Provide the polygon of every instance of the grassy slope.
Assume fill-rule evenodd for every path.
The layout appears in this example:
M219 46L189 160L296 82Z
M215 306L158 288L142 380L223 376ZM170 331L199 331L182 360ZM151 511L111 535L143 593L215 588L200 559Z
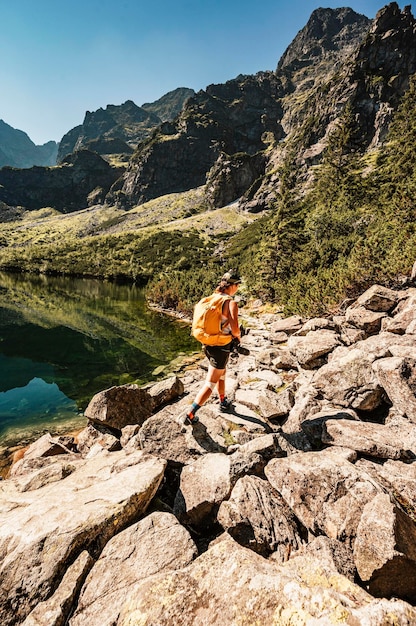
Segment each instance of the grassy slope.
M187 265L187 258L193 262L198 253L202 259L220 239L231 232L236 232L254 220L256 216L239 213L237 204L215 210L207 210L204 203L203 190L199 188L188 192L167 195L127 211L114 207L96 206L69 214L63 215L51 209L21 212L20 219L0 224L0 269L16 269L24 271L81 275L146 280L159 270L162 258L178 269Z

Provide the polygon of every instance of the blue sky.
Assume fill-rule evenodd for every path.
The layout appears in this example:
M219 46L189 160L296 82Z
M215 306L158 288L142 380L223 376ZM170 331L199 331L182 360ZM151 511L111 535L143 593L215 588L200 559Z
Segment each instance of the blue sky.
M192 0L0 0L0 83L1 87L0 118L13 127L25 131L37 145L52 139L59 141L66 132L83 121L85 113L112 104L118 105L129 99L139 105L154 101L177 87L190 87L197 91L212 83L222 83L240 74L253 74L262 70L274 70L281 55L306 22L315 8L348 6L372 19L385 3L372 0L360 0L321 2L314 0Z

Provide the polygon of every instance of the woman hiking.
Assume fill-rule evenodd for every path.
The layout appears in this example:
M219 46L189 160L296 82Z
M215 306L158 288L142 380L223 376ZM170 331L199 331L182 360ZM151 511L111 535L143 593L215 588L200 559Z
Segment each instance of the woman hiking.
M195 329L195 314L194 316L193 335L205 344L203 348L209 362L209 368L204 384L197 394L192 405L185 418L184 423L193 425L199 421L196 414L199 409L209 398L216 386L220 400L220 410L227 411L232 403L225 397L225 386L226 368L229 358L233 339L239 342L241 338L241 333L238 321L238 303L233 299L241 283L241 279L237 273L232 270L223 275L216 288L214 294L208 298L202 300L197 306L205 301L212 312L218 306L218 320L219 328L214 335L207 333L207 328L200 329L200 336Z

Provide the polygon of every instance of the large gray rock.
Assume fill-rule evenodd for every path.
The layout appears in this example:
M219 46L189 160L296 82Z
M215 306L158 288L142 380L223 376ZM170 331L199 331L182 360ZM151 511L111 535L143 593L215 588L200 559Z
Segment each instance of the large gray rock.
M303 321L301 317L295 315L290 317L277 320L273 322L270 328L271 333L284 332L290 335L297 331L301 329L303 325Z
M356 302L357 306L362 306L369 310L379 312L388 312L392 310L398 299L398 294L397 292L383 286L375 284L373 285L362 294L359 297Z
M323 452L309 452L271 460L265 468L265 475L271 484L282 496L305 527L316 535L325 534L330 538L344 541L350 546L354 540L364 504L372 500L381 489L368 477L343 458Z
M278 392L268 390L266 394L262 394L259 398L259 409L262 416L268 420L272 420L287 416L295 403L294 392L292 388L289 386Z
M293 555L295 557L302 554L317 558L321 563L325 563L330 567L334 568L337 572L347 577L349 580L354 581L356 576L356 569L353 558L353 550L340 541L328 538L322 535L313 539L308 543L304 544L298 552Z
M288 418L284 423L282 427L285 433L295 434L301 432L301 425L304 420L309 418L320 411L322 407L322 403L318 398L318 393L314 386L311 385L311 378L305 377L299 377L296 381L297 387L295 391L293 405L289 411ZM302 448L306 451L311 449L310 445ZM307 444L307 440L305 436L305 445Z
M222 527L239 543L264 556L269 556L270 552L277 553L278 559L282 562L288 559L291 552L297 550L301 544L301 540L294 515L281 496L271 486L267 481L255 476L246 476L239 479L233 489L229 500L222 502L218 512L218 520Z
M312 331L325 330L336 330L336 325L332 319L326 318L312 318L305 322L300 330L296 331L295 335L300 336L308 335L307 334Z
M383 396L383 390L372 368L372 364L375 359L373 354L365 350L365 340L350 348L343 349L339 353L335 352L331 360L317 371L313 380L313 386L324 395L325 399L342 407L370 411L379 406Z
M92 421L105 426L119 430L129 424L142 424L151 414L154 407L154 400L148 391L134 384L127 384L129 385L116 386L100 392L93 397L84 412L85 416Z
M393 313L393 317L383 320L382 326L383 330L394 333L401 334L405 333L410 325L416 321L416 296L414 294L401 300Z
M302 625L344 623L371 626L385 626L393 621L398 626L408 626L416 621L416 610L407 603L400 601L377 600L326 563L322 563L316 558L300 556L279 565L256 554L229 539L218 542L186 568L148 578L137 585L122 609L117 626L131 626L135 624L202 626L209 624L220 624L224 626L235 626L239 624L295 624Z
M111 626L117 622L120 610L134 585L149 576L167 570L178 569L190 564L197 555L197 549L187 530L170 513L155 512L115 536L108 542L88 576L82 589L76 612L69 622L70 626Z
M360 578L368 584L369 592L378 597L398 597L414 604L416 600L416 526L414 521L390 501L390 497L386 494L378 494L365 505L360 522L357 529L357 534L354 546L354 558Z
M73 564L67 570L58 588L52 596L43 602L39 602L23 623L22 626L65 626L68 617L79 593L83 583L89 571L93 565L94 561L87 551L83 551Z
M385 426L376 423L355 421L344 419L330 419L325 421L323 425L322 442L326 444L342 447L348 447L364 455L384 459L390 459L403 460L415 458L413 454L406 446L406 442L397 431Z
M370 310L363 306L353 305L346 310L346 321L351 324L364 331L368 335L372 335L378 333L381 328L382 320L386 317L386 313L379 312Z
M23 457L25 460L37 458L66 454L70 453L74 451L74 437L52 437L51 433L46 433L30 445L25 452Z
M146 421L141 428L139 434L129 443L128 447L136 442L142 449L154 455L165 459L170 463L182 465L187 464L210 452L225 452L226 448L220 424L211 415L211 411L208 406L202 408L199 413L200 423L193 427L185 428L179 421L185 417L185 410L173 415L168 407L160 411Z
M238 451L231 455L210 453L183 468L180 479L180 486L174 502L174 512L181 521L196 525L213 521L222 501L228 498L235 483L243 475L257 473L264 468L265 462L263 458L255 452L245 454Z
M0 482L0 552L2 556L0 575L2 582L0 597L0 623L5 626L22 622L37 603L46 599L56 590L67 568L83 550L98 550L119 530L135 520L144 512L164 477L165 462L140 452L128 455L123 451L101 455L84 462L71 474L61 481L49 484L37 490L19 493L11 481Z
M182 381L176 376L172 376L151 385L145 388L152 400L154 409L173 401L184 393L184 386Z
M324 426L328 420L354 420L358 421L359 419L356 413L350 409L340 409L333 407L326 407L319 412L313 414L309 419L305 419L301 424L302 431L304 432L313 446L319 449L322 447Z
M287 344L290 351L302 368L311 369L321 366L325 361L321 358L329 353L340 344L339 334L331 330L324 330L309 331L306 335L298 336L292 335L289 339Z
M111 451L120 450L121 446L119 438L107 427L101 424L90 422L83 430L78 433L76 438L77 444L77 448L81 455L86 456L93 447L94 446L99 447L103 450Z
M367 459L361 459L356 462L357 467L372 476L389 494L397 502L407 511L411 513L416 517L416 506L416 463L406 463L401 461L389 460L382 464L371 461Z
M380 384L385 390L395 409L408 417L414 423L416 423L416 359L392 357L388 358L380 359L374 363L373 368L376 374ZM414 347L416 352L416 344Z

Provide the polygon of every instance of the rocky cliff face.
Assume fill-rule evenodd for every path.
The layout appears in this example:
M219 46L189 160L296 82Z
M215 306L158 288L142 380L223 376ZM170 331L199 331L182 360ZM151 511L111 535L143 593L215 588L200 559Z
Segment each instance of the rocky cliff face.
M31 209L37 209L45 207L52 207L64 212L70 212L102 200L115 180L119 177L122 170L112 167L97 154L86 151L79 151L71 155L58 167L34 167L27 169L15 169L7 167L0 170L0 200L9 206L21 206Z
M55 141L50 141L40 146L33 143L26 133L20 130L14 129L2 120L0 120L0 167L7 166L21 168L28 168L35 165L42 166L55 165L58 147Z
M279 61L277 68L277 72L283 71L293 77L296 71L304 67L313 65L320 62L327 54L332 58L337 54L344 58L353 51L357 43L361 41L371 24L371 20L364 16L359 14L348 8L333 9L327 8L319 8L314 11L304 28L300 31L286 50Z
M283 135L279 121L282 111L279 99L284 92L281 82L272 71L252 76L242 76L223 84L209 86L205 91L201 91L188 101L179 117L173 123L161 125L151 139L139 146L131 160L126 174L108 198L109 202L116 201L126 206L131 206L170 192L184 191L204 184L208 172L222 151L228 154L243 152L252 155L265 149L272 139L278 141Z
M318 10L313 13L307 26L302 30L283 56L277 68L277 76L286 76L290 86L282 100L283 115L281 121L285 134L285 143L274 147L270 153L270 160L263 183L255 196L242 203L247 210L258 210L268 208L275 199L280 180L275 172L290 151L297 167L298 179L307 184L311 174L311 166L319 163L331 132L348 104L355 119L354 143L351 148L361 153L378 148L385 138L392 115L409 84L409 77L416 71L415 58L416 33L415 21L408 8L401 11L396 3L392 3L380 10L372 24L362 16L355 15L355 22L351 25L352 15L350 10L340 9L338 14L344 19L335 19L332 10ZM329 44L328 31L335 42L332 50Z

